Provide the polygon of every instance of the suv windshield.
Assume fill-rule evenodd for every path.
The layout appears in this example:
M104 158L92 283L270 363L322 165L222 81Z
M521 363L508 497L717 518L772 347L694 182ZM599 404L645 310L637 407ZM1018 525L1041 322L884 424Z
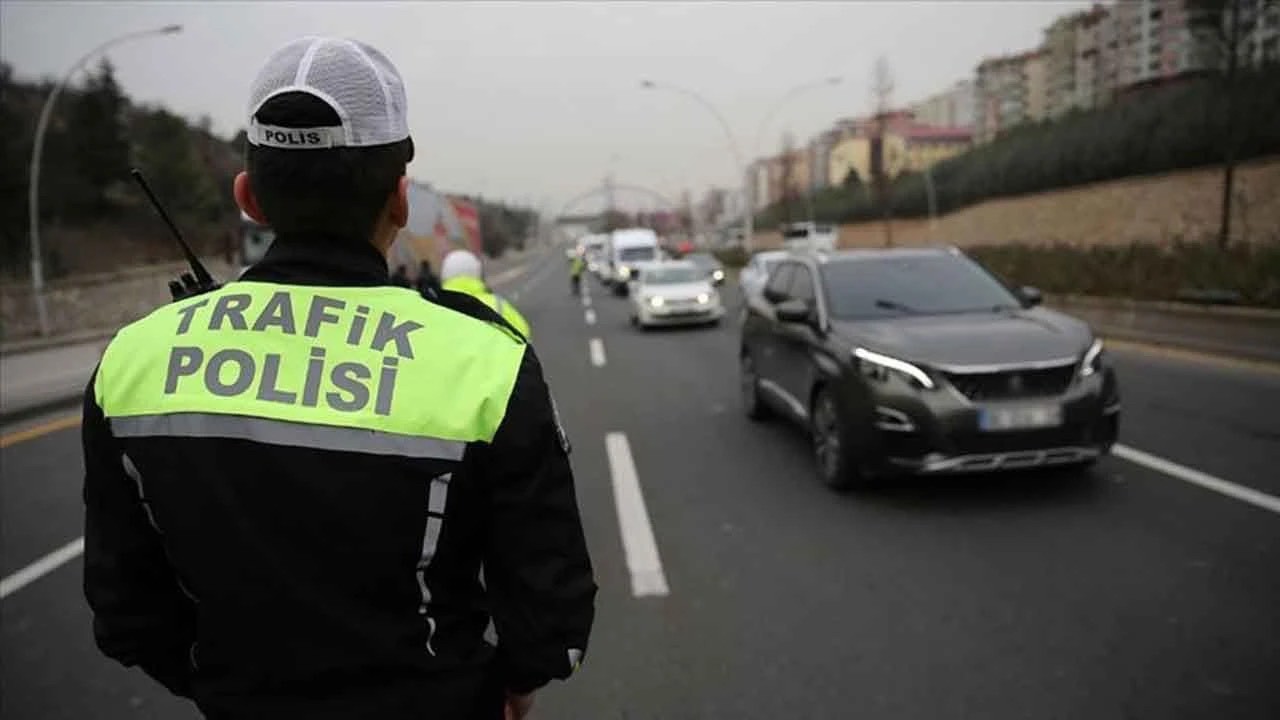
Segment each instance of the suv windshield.
M701 267L707 268L716 266L718 262L715 258L710 255L704 254L694 254L686 257L687 260Z
M654 259L654 248L650 247L636 247L634 248L624 248L619 250L619 257L621 261L626 261L630 262L651 260Z
M844 319L870 319L916 314L937 314L987 311L1000 307L1016 308L1021 305L1009 290L973 262L961 256L939 254L889 257L827 262L820 268L832 317Z
M642 282L647 285L655 285L697 282L705 279L704 273L695 267L659 267L644 270L642 274Z

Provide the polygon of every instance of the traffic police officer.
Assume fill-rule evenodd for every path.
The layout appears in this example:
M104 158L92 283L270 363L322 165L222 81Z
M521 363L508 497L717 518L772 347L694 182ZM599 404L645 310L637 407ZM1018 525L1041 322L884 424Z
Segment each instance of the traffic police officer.
M527 321L514 305L509 301L490 290L483 280L482 263L476 255L466 250L452 250L445 258L441 269L442 287L447 290L468 294L483 302L500 315L527 339L531 339L531 329Z
M576 252L570 263L571 293L578 296L581 292L581 277L585 264L581 254Z
M247 214L278 232L264 260L221 289L175 302L122 329L108 346L85 395L85 587L99 648L125 665L139 667L212 718L496 718L527 713L534 689L577 668L586 648L596 590L577 507L566 442L534 351L494 311L465 294L446 292L428 303L415 290L389 286L385 253L408 214L406 164L412 157L403 84L388 58L369 46L346 40L302 38L273 53L252 87L245 172L236 177L234 196ZM492 619L497 645L483 638Z

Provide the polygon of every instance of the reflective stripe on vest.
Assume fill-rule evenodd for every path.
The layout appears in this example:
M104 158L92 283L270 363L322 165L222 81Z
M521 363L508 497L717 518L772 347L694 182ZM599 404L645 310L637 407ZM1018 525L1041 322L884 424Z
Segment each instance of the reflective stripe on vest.
M241 281L211 293L167 305L120 331L106 350L94 384L97 401L119 435L239 437L268 443L420 457L460 458L460 443L491 441L503 419L525 350L524 345L491 325L428 302L413 290L394 287L355 288L294 286Z

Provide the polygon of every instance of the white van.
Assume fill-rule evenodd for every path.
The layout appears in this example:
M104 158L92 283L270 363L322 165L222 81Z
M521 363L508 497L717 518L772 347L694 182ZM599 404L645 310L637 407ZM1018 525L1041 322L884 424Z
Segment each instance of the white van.
M583 237L580 242L580 246L585 263L587 272L601 278L601 271L600 267L603 263L608 236L604 234L590 234Z
M837 234L833 226L809 222L799 222L784 225L780 228L785 249L795 252L811 251L826 252L834 251L836 247Z
M627 293L627 285L634 268L638 264L656 261L661 258L658 236L654 231L646 228L630 228L613 231L610 235L607 250L607 260L609 268L608 281L615 295L622 296Z

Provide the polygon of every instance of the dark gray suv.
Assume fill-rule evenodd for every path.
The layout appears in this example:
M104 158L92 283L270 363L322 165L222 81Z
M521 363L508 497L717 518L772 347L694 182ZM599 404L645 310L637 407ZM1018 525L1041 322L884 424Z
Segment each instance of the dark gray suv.
M957 249L864 250L790 256L776 265L760 295L749 299L741 327L740 366L743 401L749 418L760 419L777 412L804 425L811 433L819 475L835 489L862 485L893 474L971 472L1090 463L1109 451L1118 434L1120 403L1116 380L1099 341L1084 322L1039 306L1041 293L1029 287L1013 291Z

